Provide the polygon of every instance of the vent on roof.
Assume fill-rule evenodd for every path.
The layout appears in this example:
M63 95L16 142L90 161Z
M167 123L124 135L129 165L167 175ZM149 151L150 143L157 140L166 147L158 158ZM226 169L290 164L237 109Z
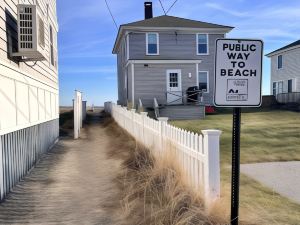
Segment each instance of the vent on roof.
M19 4L18 7L18 53L12 53L13 56L20 56L25 57L27 61L37 61L46 59L45 54L45 28L43 19L43 15L40 11L36 5L24 4Z

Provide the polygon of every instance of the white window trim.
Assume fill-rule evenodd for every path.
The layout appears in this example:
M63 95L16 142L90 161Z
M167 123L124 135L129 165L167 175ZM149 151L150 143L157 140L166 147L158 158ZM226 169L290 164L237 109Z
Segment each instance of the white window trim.
M199 55L209 55L209 37L208 33L197 33L196 36L196 54ZM207 44L206 42L207 46L207 53L199 53L198 50L198 43L199 45L198 35L206 35L207 39Z
M127 34L126 37L126 58L128 61L130 56L129 47L129 34Z
M285 93L284 90L284 80L280 80L278 81L277 82L277 89L278 93L276 94L281 94ZM279 83L280 83L282 82L282 92L279 92L279 86L280 88Z
M202 93L209 93L209 71L207 71L199 70L197 76L197 85L199 89L199 74L200 72L205 73L206 73L207 77L207 91Z
M53 28L55 28L53 24L51 23L48 24L49 39L48 37L49 47L49 66L50 68L56 70L54 71L58 71L58 58L57 41L57 31ZM53 30L52 31L53 42L52 44L53 48L53 52L54 66L51 62L51 42L50 37L51 29ZM51 28L50 30L50 26Z
M277 81L273 81L272 84L272 95L274 95L274 89L276 93L275 96L276 97L278 93L278 82ZM274 82L275 84L275 89L274 86Z
M147 33L146 34L146 55L159 55L159 48L160 50L159 45L159 33L155 32L149 32ZM151 53L148 53L148 34L155 34L157 37L157 53L153 53L155 54Z
M283 55L281 54L279 55L278 55L276 59L277 59L277 70L282 70L283 69ZM282 64L280 69L279 67L279 56L281 56L282 58Z

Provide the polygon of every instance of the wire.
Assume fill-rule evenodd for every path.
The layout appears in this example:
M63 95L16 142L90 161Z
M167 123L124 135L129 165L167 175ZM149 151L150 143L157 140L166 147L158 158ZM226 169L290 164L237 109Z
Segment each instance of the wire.
M34 67L37 63L39 61L35 61L33 65L29 65L25 60L24 63L25 64L29 67Z
M161 6L163 10L165 15L167 14L161 1L162 0L159 0Z
M117 30L118 30L118 26L114 17L107 2L107 0L105 0L106 5L109 12L115 25Z
M175 0L174 2L167 11L166 14L169 13L170 9L171 10L178 0Z

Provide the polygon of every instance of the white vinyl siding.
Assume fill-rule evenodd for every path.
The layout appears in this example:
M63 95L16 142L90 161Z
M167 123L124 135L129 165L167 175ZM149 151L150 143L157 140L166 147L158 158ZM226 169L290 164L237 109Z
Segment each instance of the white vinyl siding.
M0 3L0 30L0 104L4 110L0 110L0 135L11 132L31 126L53 120L58 118L58 98L58 72L56 66L51 65L57 61L57 34L58 28L56 14L56 0L39 0L40 9L43 11L45 26L44 25L45 37L45 47L47 60L35 62L26 62L28 63L19 62L14 58L9 57L8 49L11 48L16 51L18 34L17 23L17 9L18 1L12 0L5 0ZM53 34L52 41L50 41L50 25L52 26ZM51 59L51 46L52 44L54 54L53 61ZM25 1L31 4L35 1Z

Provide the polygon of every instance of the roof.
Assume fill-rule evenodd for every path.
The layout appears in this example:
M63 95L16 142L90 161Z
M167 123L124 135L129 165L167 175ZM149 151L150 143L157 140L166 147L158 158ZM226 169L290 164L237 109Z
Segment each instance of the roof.
M278 52L283 52L281 51L289 49L293 47L300 46L300 40L298 40L294 42L283 47L276 50L272 52L267 54L266 56L270 57L271 56L277 53Z
M138 29L143 28L147 29L156 28L164 28L166 29L171 28L169 29L175 28L179 30L182 29L218 29L222 29L224 33L226 33L233 29L235 27L221 25L217 24L193 20L165 15L161 16L160 16L149 19L143 20L138 21L121 25L118 32L113 51L113 53L116 53L117 48L118 50L118 45L121 38L124 34L123 30L130 29Z
M140 27L176 27L195 28L228 28L233 29L234 27L227 26L210 23L199 21L182 18L172 16L164 15L145 20L143 20L126 24L121 25L121 26Z

